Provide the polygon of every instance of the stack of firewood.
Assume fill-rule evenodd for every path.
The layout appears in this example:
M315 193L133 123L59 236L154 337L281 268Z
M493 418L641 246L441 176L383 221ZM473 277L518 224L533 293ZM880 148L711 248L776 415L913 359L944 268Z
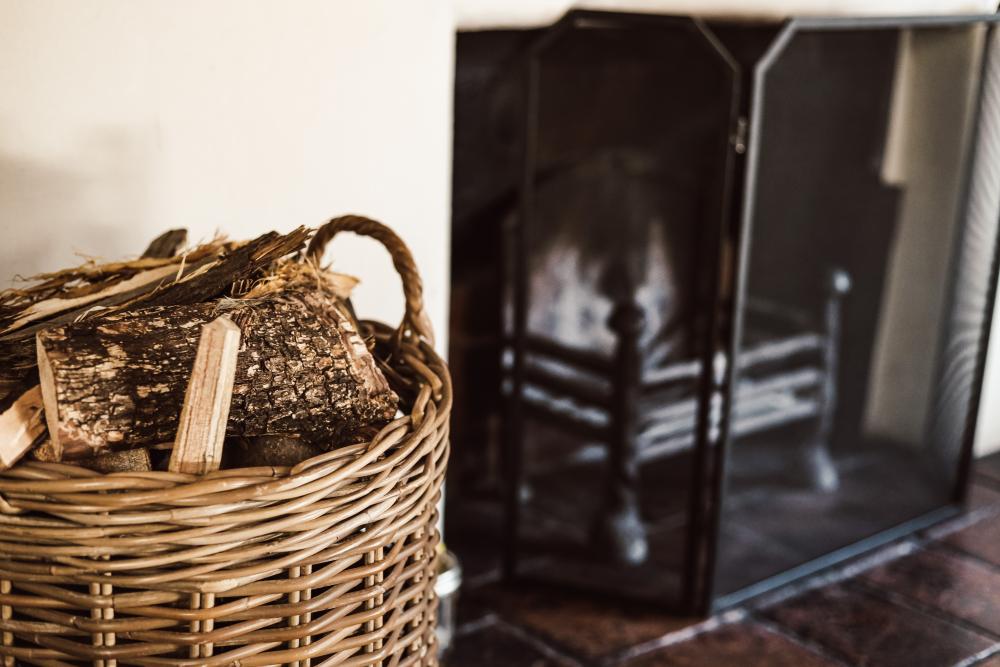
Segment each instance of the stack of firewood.
M158 237L138 260L103 264L95 263L40 276L22 288L0 292L0 468L8 468L26 455L41 461L75 463L103 472L161 469L201 474L226 466L288 466L335 446L367 438L396 415L399 400L371 353L347 301L356 281L300 258L311 232L301 227L288 234L269 233L248 242L218 240L185 249L186 232L176 229Z

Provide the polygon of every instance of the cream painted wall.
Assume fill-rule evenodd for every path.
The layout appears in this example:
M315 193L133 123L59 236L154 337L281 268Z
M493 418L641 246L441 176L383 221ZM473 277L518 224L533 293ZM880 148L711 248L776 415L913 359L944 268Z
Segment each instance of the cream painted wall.
M217 229L237 238L321 222L333 214L358 211L392 224L411 245L424 276L428 308L442 348L446 325L450 207L450 156L454 25L448 0L280 1L106 0L94 1L0 0L0 281L5 287L9 276L59 268L78 261L73 252L112 258L138 253L152 236L167 227L188 226L194 238L209 238ZM360 313L396 322L402 310L402 299L389 261L373 244L352 240L338 241L329 255L337 269L362 277L357 300Z

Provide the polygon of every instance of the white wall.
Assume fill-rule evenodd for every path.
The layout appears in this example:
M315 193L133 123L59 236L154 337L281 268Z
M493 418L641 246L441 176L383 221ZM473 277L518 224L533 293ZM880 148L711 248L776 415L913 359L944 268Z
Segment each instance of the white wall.
M170 227L188 226L194 238L208 238L218 229L235 238L320 223L332 215L349 212L365 213L392 225L410 243L424 275L429 312L441 340L446 332L454 20L447 0L279 1L105 0L96 1L0 0L0 287L12 273L29 274L77 263L74 252L111 258L137 254L156 233ZM335 268L362 277L357 304L362 314L397 322L403 304L391 265L372 245L351 241L334 244Z

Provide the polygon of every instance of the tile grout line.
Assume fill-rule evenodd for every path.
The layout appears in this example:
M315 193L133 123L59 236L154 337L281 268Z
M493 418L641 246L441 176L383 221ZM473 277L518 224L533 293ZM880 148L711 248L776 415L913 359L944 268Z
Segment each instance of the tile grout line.
M949 553L954 557L963 558L975 563L980 566L1000 574L1000 565L977 554L968 551L957 545L941 541L934 541L929 547Z
M751 613L748 618L754 623L775 634L839 667L852 667L849 662L845 661L835 650L821 643L805 637L775 620L768 619L756 613Z
M856 592L879 600L887 604L909 610L951 625L980 636L996 644L1000 643L1000 635L977 624L913 598L905 594L887 590L864 581L857 580L846 583L851 589Z
M776 621L765 620L760 612L811 591L837 584L849 585L860 584L860 577L867 572L918 552L940 543L940 537L932 538L923 533L918 533L845 565L831 572L821 573L790 587L759 598L748 606L748 618L785 637L842 666L847 664L837 656L836 652L823 644L807 639ZM946 618L940 619L996 642L998 637L991 632L978 626L944 614ZM969 513L984 512L967 525L972 525L996 513L996 508L985 507ZM914 609L912 605L902 604L873 595L891 605L904 607L937 618L935 614L927 614L923 609ZM969 526L961 526L954 531L961 530ZM1000 643L994 649L1000 650Z
M551 643L518 626L507 621L501 617L496 619L495 626L512 635L527 644L547 657L566 667L585 667L586 662L581 662L574 654L558 648Z
M649 654L659 650L685 642L728 625L745 620L748 616L747 610L743 608L738 608L726 611L680 629L665 634L651 640L637 643L612 655L605 659L605 663L620 664Z
M831 572L821 573L789 587L761 597L749 604L748 619L808 649L826 659L835 661L839 665L847 665L828 647L803 637L776 621L766 620L759 612L814 590L840 583L847 585L855 584L862 587L859 577L866 572L926 549L937 547L944 547L996 569L1000 569L996 564L980 558L943 541L944 538L997 515L1000 506L992 504L967 511L958 525L949 526L947 532L940 532L941 526L922 531L845 565ZM901 606L952 624L994 641L1000 637L988 630L943 612L939 612L944 618L909 604L901 603L873 595L889 604ZM989 649L982 651L960 663L954 667L971 667L1000 652L1000 642Z

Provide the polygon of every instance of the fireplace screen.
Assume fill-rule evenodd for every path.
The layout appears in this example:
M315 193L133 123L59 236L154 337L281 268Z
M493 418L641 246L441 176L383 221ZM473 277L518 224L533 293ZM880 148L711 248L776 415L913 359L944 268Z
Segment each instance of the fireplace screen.
M498 369L508 574L595 589L692 611L721 607L953 513L962 499L994 293L1000 185L1000 110L986 107L1000 97L1000 68L991 19L793 21L782 25L707 23L692 19L574 11L549 30L460 39L458 78L478 81L475 96L459 91L456 104L456 212L479 210L456 234L456 258L464 238L478 247L466 275L484 275L483 237L498 229L503 260L497 260ZM493 163L480 135L501 136L517 162ZM481 382L457 390L481 415L489 404ZM458 515L471 506L469 484L461 483L447 512ZM483 365L452 343L458 384L465 368ZM483 65L502 41L510 56L503 65ZM454 314L453 340L470 339ZM475 66L463 73L463 48Z
M597 19L553 36L538 48L534 69L532 164L521 211L522 244L513 254L524 281L511 299L511 332L523 326L515 358L522 394L520 424L519 540L524 549L544 554L556 549L577 553L570 568L560 559L538 565L549 577L598 583L663 600L680 597L686 551L687 512L699 418L699 392L705 381L704 354L709 313L703 307L711 288L722 218L723 182L735 81L733 70L706 35L689 21L654 23L630 30Z
M984 24L841 30L801 27L770 51L757 70L752 198L744 217L742 266L731 414L720 525L716 593L726 595L946 507L954 500L981 361L983 329L992 291L997 209L993 192L1000 183L971 181L970 201L992 207L992 214L965 205L983 58L993 54ZM982 131L978 160L994 162L994 137ZM992 126L996 110L984 110L982 122ZM772 333L784 327L789 336L776 340Z

